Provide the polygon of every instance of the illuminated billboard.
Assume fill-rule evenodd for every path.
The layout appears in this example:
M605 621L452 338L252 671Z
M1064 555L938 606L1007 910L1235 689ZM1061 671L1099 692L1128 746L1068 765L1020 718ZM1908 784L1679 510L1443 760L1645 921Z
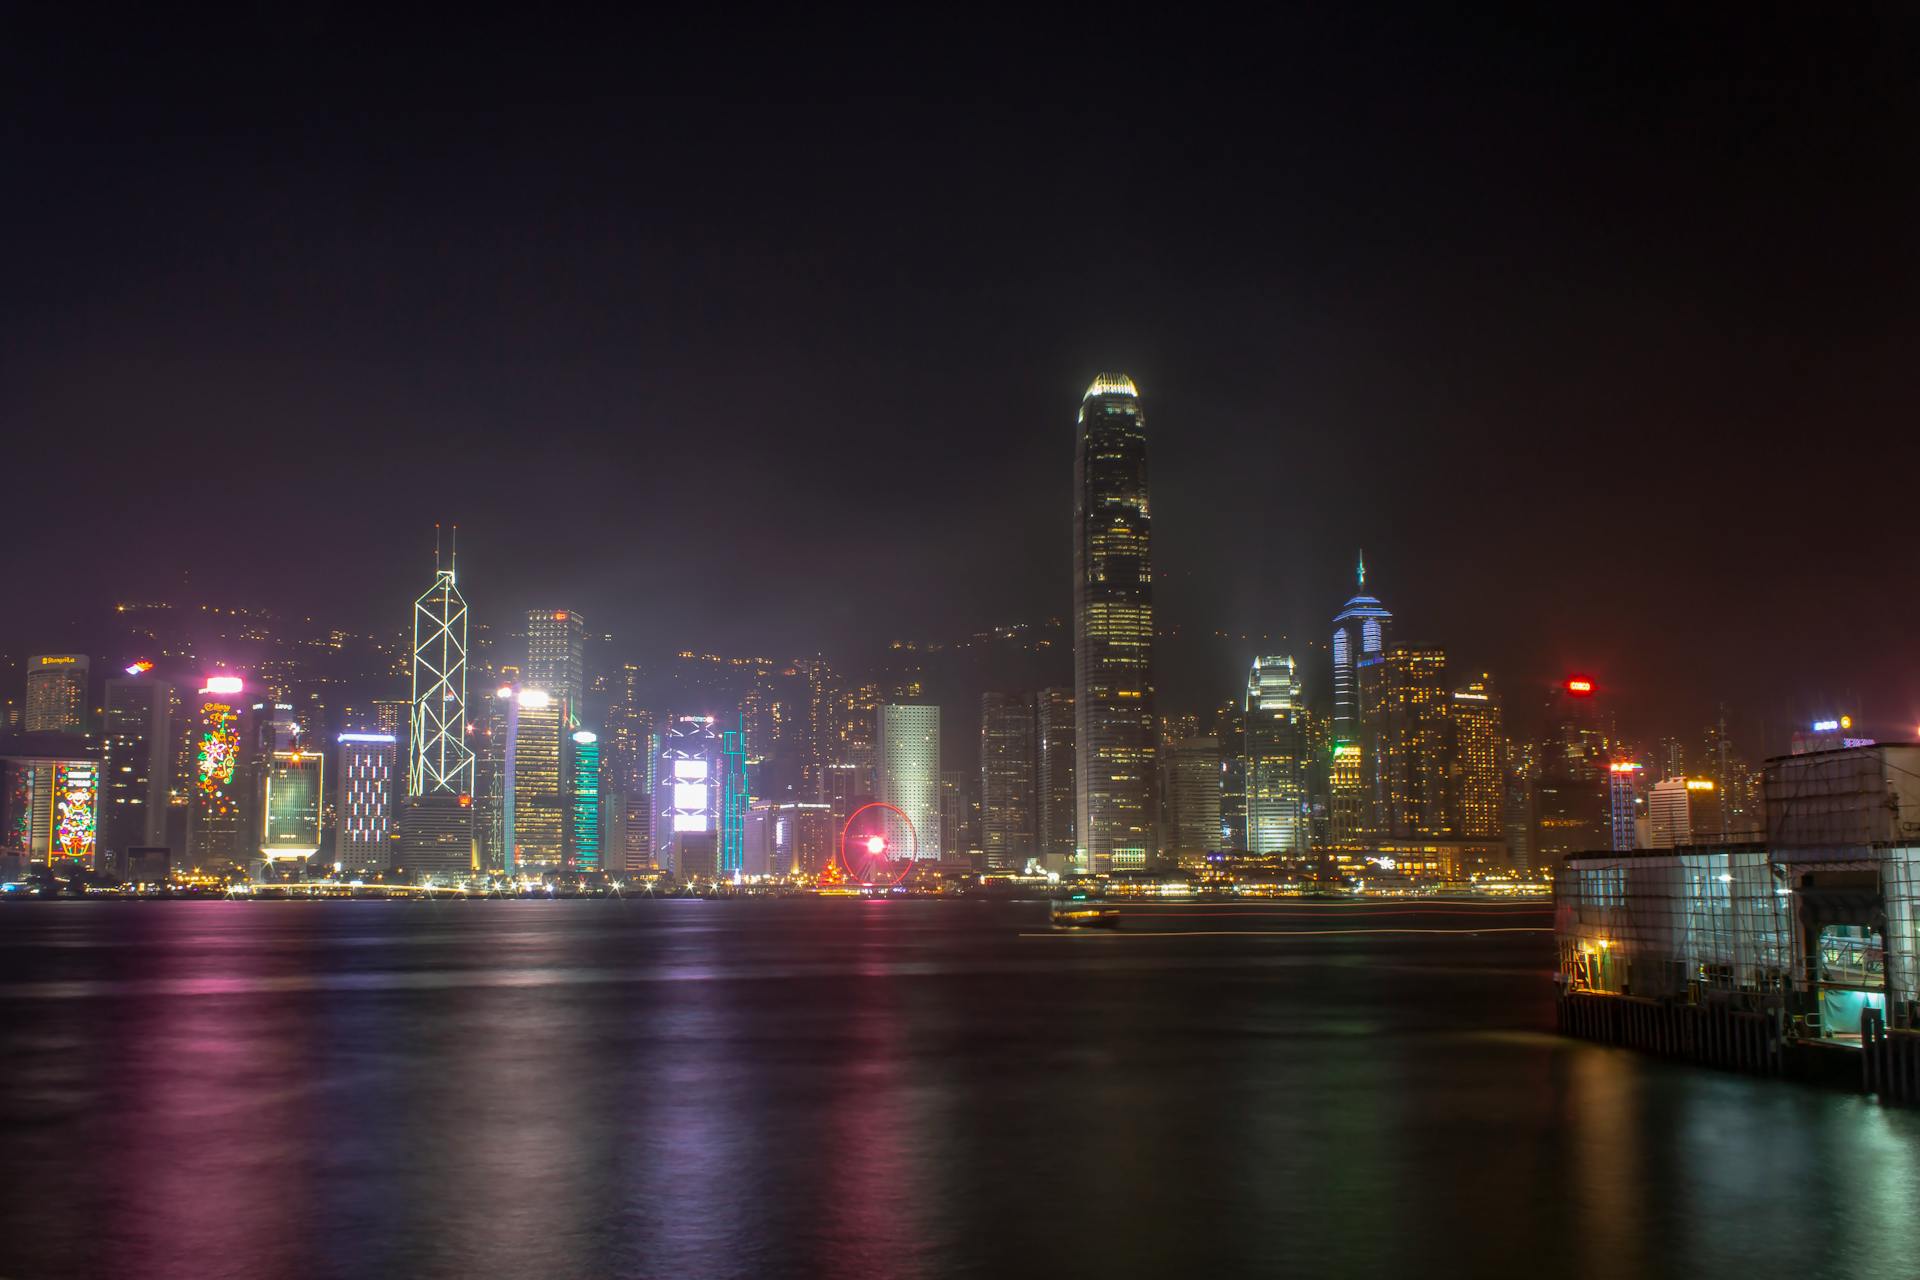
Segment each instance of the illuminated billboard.
M718 805L714 785L721 745L712 716L678 716L669 720L662 734L658 771L672 782L660 789L668 803L657 811L654 842L657 855L669 870L686 871L677 865L681 837L715 832Z
M92 862L95 853L99 779L98 769L90 762L61 761L53 765L53 794L52 853L54 857L77 859Z

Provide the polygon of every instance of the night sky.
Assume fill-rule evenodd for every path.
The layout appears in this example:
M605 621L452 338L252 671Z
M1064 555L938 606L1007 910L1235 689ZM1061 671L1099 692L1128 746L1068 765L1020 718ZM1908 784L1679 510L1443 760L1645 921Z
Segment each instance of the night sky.
M1822 9L1779 19L1731 7L1628 20L1598 8L1482 15L1352 8L1185 30L1097 10L1054 30L963 9L849 25L643 17L622 26L445 16L411 21L315 4L235 16L10 14L0 35L5 173L0 419L6 429L10 589L1 644L33 648L37 619L146 594L260 603L391 630L432 568L432 522L460 523L462 581L478 615L504 624L530 604L578 606L641 654L684 646L787 655L1066 614L1074 408L1094 372L1124 370L1141 385L1154 449L1155 546L1169 703L1218 703L1252 644L1198 651L1216 629L1323 641L1360 545L1404 638L1432 640L1515 689L1583 668L1651 722L1691 731L1717 698L1781 726L1844 703L1887 737L1920 723L1915 536L1920 96L1915 11Z

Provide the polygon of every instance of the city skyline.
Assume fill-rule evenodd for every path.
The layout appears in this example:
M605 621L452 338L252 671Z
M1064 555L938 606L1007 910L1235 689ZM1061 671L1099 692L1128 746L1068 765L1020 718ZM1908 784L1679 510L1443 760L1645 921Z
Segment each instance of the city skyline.
M1 279L0 914L4 924L1 1276L966 1276L1913 1277L1920 1158L1920 598L1909 571L1920 337L1920 4L1842 6L1268 6L1242 14L814 10L19 6L0 8Z

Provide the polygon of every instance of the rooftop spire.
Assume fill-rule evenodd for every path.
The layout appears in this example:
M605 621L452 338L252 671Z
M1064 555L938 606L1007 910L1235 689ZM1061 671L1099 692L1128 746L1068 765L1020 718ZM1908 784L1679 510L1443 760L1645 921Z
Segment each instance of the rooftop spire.
M1357 580L1358 586L1363 592L1365 585L1365 576L1364 551L1360 550L1357 556Z

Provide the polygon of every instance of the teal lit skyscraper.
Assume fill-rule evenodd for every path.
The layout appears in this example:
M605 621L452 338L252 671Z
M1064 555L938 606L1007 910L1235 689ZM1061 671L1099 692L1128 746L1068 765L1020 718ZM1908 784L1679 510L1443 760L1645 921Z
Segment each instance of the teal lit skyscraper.
M1074 557L1074 636L1076 743L1076 866L1097 873L1145 866L1156 855L1156 727L1152 658L1154 632L1146 433L1137 388L1125 375L1101 374L1087 388L1079 411L1075 466Z
M736 882L745 870L745 820L750 797L744 717L739 728L723 732L721 737L723 762L721 808L721 836L719 852L719 879Z
M586 730L577 730L571 734L572 752L567 838L569 868L580 873L602 870L600 779L600 746L597 734Z

